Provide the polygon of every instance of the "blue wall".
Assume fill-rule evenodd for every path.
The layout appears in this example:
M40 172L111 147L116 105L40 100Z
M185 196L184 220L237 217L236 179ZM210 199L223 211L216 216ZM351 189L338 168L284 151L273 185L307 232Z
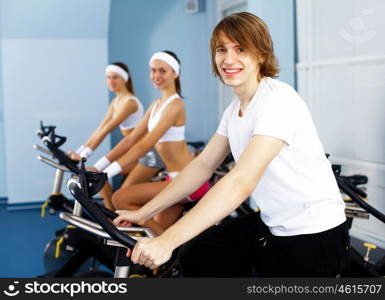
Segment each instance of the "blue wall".
M84 38L89 39L106 38L108 29L107 25L110 0L42 0L1 0L1 29L3 33L1 38L22 39L30 38L37 39L80 39Z
M0 157L0 162L5 160L6 190L9 204L43 201L52 188L54 170L38 162L31 145L39 142L35 134L40 120L57 125L58 133L69 137L64 150L78 147L96 127L105 113L108 103L108 95L105 82L104 69L108 60L107 34L110 0L84 0L80 1L42 0L36 6L36 1L22 0L1 0L1 46L2 100L1 104L4 120L0 127L4 128L4 145ZM95 158L106 152L110 145L108 139L101 147Z
M258 16L264 20L268 26L273 40L275 53L279 61L281 71L278 79L279 79L295 87L295 15L294 0L248 0L248 11Z
M103 75L103 68L108 61L125 61L131 69L137 95L147 107L159 94L149 80L148 60L153 52L166 49L176 52L182 61L181 83L187 110L187 139L207 141L216 130L218 122L218 79L212 76L209 52L209 39L213 28L217 22L216 1L200 1L200 11L196 14L187 14L184 10L184 0L112 0L67 0L39 0L39 5L29 0L0 0L1 15L0 44L0 197L7 196L7 186L16 191L20 185L8 180L15 180L28 169L47 169L35 177L41 180L36 189L46 190L50 185L45 178L50 178L53 172L34 160L34 154L30 149L30 143L37 140L32 136L38 120L43 119L58 125L63 129L62 133L71 137L67 147L77 147L101 119L108 101ZM262 17L270 27L282 71L279 78L291 85L295 84L294 31L294 0L253 0L248 2L248 10ZM22 185L27 192L31 184L26 177ZM22 144L14 137L27 132ZM15 66L25 71L21 82ZM43 112L39 106L39 99L43 99L42 104L49 109ZM31 201L40 200L41 194L29 197ZM29 156L27 161L20 161L20 157ZM17 153L18 149L26 149L24 153ZM4 120L9 120L10 124L4 124ZM80 111L88 111L85 116ZM20 123L21 128L13 127ZM68 106L67 100L74 104ZM24 65L17 66L22 60ZM24 86L21 90L18 82ZM80 122L86 117L88 121ZM80 102L83 108L77 107ZM5 72L7 76L4 86ZM26 118L19 122L20 117ZM92 105L92 110L87 110Z
M165 1L153 0L133 0L129 1L123 0L113 0L111 4L111 11L109 35L109 55L110 61L122 61L127 63L131 70L137 96L142 100L146 108L155 99L159 97L159 93L153 86L149 78L148 60L155 51L164 50L172 50L178 55L181 61L181 77L182 93L185 98L187 113L187 140L202 140L207 141L215 131L217 126L217 81L211 74L211 64L209 56L209 39L212 29L215 24L215 1L206 1L198 14L187 14L184 10L184 0L169 0Z
M0 199L5 197L7 196L6 185L6 181L5 162L6 160L5 153L4 128L4 124L3 101L3 93L2 76L2 72L0 72ZM1 26L0 29L0 70L2 70L2 37Z
M190 15L184 12L184 0L169 0L165 1L151 0L142 1L138 0L114 0L111 4L111 10L109 36L109 55L110 61L125 61L131 69L137 96L142 100L146 107L160 95L149 81L148 60L153 52L166 49L176 52L182 63L182 73L181 77L182 89L187 109L187 139L207 141L216 130L218 122L218 79L213 77L211 73L211 63L209 53L209 40L213 28L217 22L216 1L200 1L201 8L199 13ZM269 25L275 45L275 49L282 70L278 78L294 86L295 84L294 27L294 5L293 0L253 0L248 2L248 10L262 17Z

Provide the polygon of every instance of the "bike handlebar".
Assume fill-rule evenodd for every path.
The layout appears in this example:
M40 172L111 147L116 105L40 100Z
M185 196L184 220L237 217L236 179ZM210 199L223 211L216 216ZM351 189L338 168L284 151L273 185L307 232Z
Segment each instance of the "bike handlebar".
M360 197L366 197L367 195L366 193L357 187L353 184L350 177L348 176L342 176L339 174L335 172L335 176L337 183L341 190L351 198L355 203L361 207L370 214L372 215L381 221L381 222L385 223L385 215L369 204Z
M81 204L88 212L91 216L95 218L102 228L109 234L111 238L117 241L123 245L129 248L133 248L136 244L136 240L124 234L118 230L102 212L96 205L93 201L90 201L86 192L80 187L78 182L74 179L70 179L67 184L68 188L71 193Z

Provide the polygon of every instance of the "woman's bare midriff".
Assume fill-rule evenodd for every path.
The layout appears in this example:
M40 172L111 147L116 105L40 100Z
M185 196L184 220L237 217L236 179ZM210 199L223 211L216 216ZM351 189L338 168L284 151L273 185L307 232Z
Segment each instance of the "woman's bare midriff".
M172 172L177 172L182 170L189 162L193 160L193 155L188 149L185 141L180 141L176 142L165 142L157 143L155 147L167 168L167 171Z

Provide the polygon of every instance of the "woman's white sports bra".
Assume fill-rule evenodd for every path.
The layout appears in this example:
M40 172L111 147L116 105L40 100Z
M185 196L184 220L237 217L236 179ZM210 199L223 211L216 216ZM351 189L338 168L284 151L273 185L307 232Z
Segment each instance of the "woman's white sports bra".
M156 113L154 113L157 107L158 103L158 102L155 103L151 111L150 116L148 123L148 130L149 132L153 130L156 126L158 123L164 110L174 99L181 98L178 94L173 94L175 95L170 96L159 109ZM181 141L185 140L185 125L181 125L183 126L171 126L159 140L158 142L170 142Z
M132 100L131 99L135 101L138 107L136 111L128 116L119 126L121 130L127 130L135 128L139 122L143 117L144 113L144 110L142 105L138 98L137 98L133 96L128 99ZM115 102L114 109L114 117L117 107L117 102Z

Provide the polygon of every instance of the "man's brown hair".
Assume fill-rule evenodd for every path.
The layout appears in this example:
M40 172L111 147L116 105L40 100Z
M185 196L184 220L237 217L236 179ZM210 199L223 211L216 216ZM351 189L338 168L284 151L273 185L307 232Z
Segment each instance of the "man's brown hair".
M269 77L276 78L279 72L278 63L274 53L273 44L267 25L259 17L247 12L243 12L230 15L221 20L214 29L211 39L210 44L212 63L212 70L214 75L220 76L216 66L215 60L216 48L221 44L220 35L223 34L232 41L237 43L242 47L249 51L262 61L260 64L260 77Z

